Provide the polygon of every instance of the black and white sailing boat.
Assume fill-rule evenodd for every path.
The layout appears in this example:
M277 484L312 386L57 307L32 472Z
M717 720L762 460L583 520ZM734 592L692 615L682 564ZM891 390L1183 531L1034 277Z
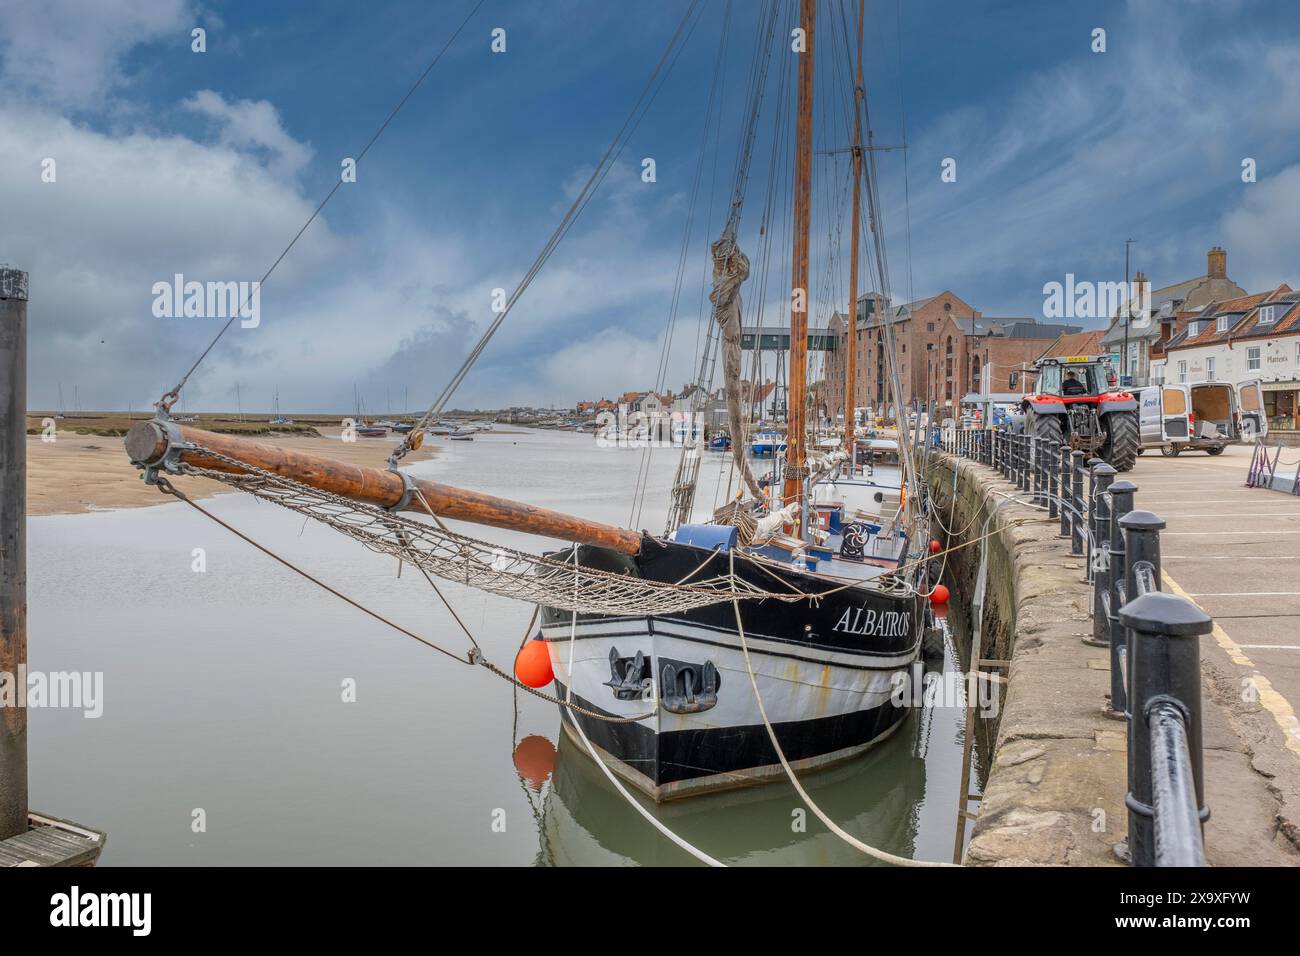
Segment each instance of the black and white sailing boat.
M647 537L636 556L588 546L569 553L580 564L668 584L729 574L759 590L811 595L795 602L755 601L716 604L680 612L630 616L585 614L543 607L540 639L547 642L560 696L605 718L641 718L618 723L561 707L566 732L578 728L620 775L658 800L778 778L784 773L768 724L792 769L817 768L848 759L891 734L905 715L892 699L896 678L918 658L925 602L915 567L907 564L912 538L897 444L894 448L895 475L863 476L855 466L853 417L848 415L843 450L824 456L808 455L805 416L807 311L796 307L791 311L788 448L767 488L753 482L739 441L732 450L754 497L707 524L689 524L699 449L686 448L675 491L676 528L663 538ZM808 38L799 66L792 288L808 289L808 264L815 1L803 0L800 24ZM738 395L739 289L749 267L735 240L740 197L721 238L714 246L713 320L722 341L728 395ZM855 124L852 254L850 303L855 305L862 161L860 113ZM731 434L746 433L732 402ZM853 408L850 364L845 408ZM741 180L750 143L742 144ZM701 380L695 392L707 395L709 383ZM857 108L862 96L859 59Z
M198 362L158 401L155 420L136 423L125 438L127 453L149 481L188 502L170 478L187 474L219 480L315 520L435 577L540 605L541 633L524 650L550 664L535 688L555 678L564 727L617 773L657 799L773 779L785 770L821 767L850 758L893 733L904 717L894 683L919 656L925 600L921 523L905 433L900 432L897 452L901 473L896 496L883 485L867 504L858 493L853 414L847 414L843 450L808 454L806 350L809 262L815 0L801 0L797 125L793 209L787 447L766 484L750 473L740 402L740 287L750 270L736 233L758 113L782 3L766 0L761 16L749 111L737 166L735 196L721 238L713 244L712 334L704 338L694 403L709 393L715 336L723 363L739 495L704 524L691 521L705 430L688 428L665 534L655 536L419 478L397 467L421 442L510 309L500 312L429 411L390 453L388 469L368 468L180 425L169 413ZM864 97L861 75L862 8L859 4L854 120L850 315L856 314L860 189L865 180L882 295L888 297L871 152L862 148ZM572 549L538 557L447 528L445 518L572 542ZM509 302L516 301L600 179L598 168ZM475 642L463 657L405 631L441 652L510 679ZM884 340L897 407L903 407L888 323ZM854 409L850 348L844 408Z

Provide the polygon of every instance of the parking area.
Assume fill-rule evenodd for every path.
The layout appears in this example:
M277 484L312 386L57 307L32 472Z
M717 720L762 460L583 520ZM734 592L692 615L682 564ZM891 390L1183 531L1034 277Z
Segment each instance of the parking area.
M1168 522L1161 541L1167 590L1188 596L1215 618L1216 629L1204 651L1207 655L1217 645L1238 671L1243 696L1258 695L1256 700L1276 729L1275 741L1300 762L1300 726L1295 705L1300 705L1300 497L1244 486L1252 452L1249 446L1231 446L1218 457L1188 451L1173 459L1148 450L1127 477L1138 485L1137 506L1155 512ZM1300 458L1300 449L1283 449L1284 463Z

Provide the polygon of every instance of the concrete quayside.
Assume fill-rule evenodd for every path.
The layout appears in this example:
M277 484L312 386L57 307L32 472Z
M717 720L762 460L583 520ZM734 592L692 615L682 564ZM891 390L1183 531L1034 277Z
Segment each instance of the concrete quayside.
M1127 860L1131 788L1128 721L1110 710L1113 656L1107 640L1096 641L1092 577L1105 589L1096 551L1109 550L1108 531L1097 532L1092 550L1063 537L1058 507L1048 514L1053 482L1031 439L1002 433L947 432L924 455L938 531L950 551L945 576L959 607L979 609L981 562L986 563L982 614L978 622L982 635L978 660L1006 663L1006 690L999 716L980 727L993 758L981 799L971 804L974 822L964 860L969 865L1120 865ZM1244 486L1251 448L1237 445L1218 458L1143 456L1130 474L1132 506L1160 517L1154 587L1206 622L1198 643L1200 757L1194 757L1203 794L1204 862L1214 866L1292 866L1300 864L1300 730L1292 703L1300 689L1300 656L1293 623L1300 610L1294 535L1300 535L1300 498ZM1044 447L1043 462L1060 460ZM1093 494L1085 483L1085 514ZM1115 475L1096 476L1103 488Z

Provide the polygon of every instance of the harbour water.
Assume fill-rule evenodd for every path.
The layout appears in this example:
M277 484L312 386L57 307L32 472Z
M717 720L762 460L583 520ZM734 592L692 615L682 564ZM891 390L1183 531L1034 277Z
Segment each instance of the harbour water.
M31 711L31 803L46 813L92 821L109 832L102 865L347 864L674 864L691 862L625 804L586 755L561 737L558 710L477 668L455 662L367 617L236 538L180 502L142 509L35 518L29 521L30 668L37 671L103 672L103 715L93 720L70 708ZM662 531L678 450L601 449L589 434L502 428L467 442L439 442L439 456L412 469L424 476L602 520ZM951 705L915 710L891 739L858 760L805 778L811 796L848 831L892 853L932 860L951 860L959 796L964 710ZM411 630L463 655L469 641L419 573L316 524L242 495L226 494L203 502L211 511L328 583ZM653 809L666 824L710 854L735 864L858 864L870 862L808 815L788 783L695 798ZM442 590L491 660L508 670L533 608L449 584ZM726 493L728 455L710 451L701 469L699 515ZM469 533L536 552L552 543L478 527ZM631 509L639 473L647 490L639 517ZM382 464L387 448L376 439L375 464ZM953 669L950 639L943 667Z

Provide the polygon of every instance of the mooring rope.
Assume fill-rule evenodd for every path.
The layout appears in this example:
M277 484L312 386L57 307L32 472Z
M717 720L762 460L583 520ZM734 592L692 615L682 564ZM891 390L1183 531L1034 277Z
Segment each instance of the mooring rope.
M709 866L721 868L726 865L688 842L660 821L629 793L600 756L576 719L571 723L591 757L611 784L637 812L669 840L694 857ZM576 640L576 610L571 617L569 641L568 680L566 687L566 701L571 701L573 686L573 657ZM577 554L575 546L575 568ZM656 712L659 707L656 699Z
M786 758L766 711L753 668L738 602L732 601L738 634L750 681L764 726L781 765L792 785L802 800L831 832L845 842L877 860L899 866L914 867L951 867L957 864L917 860L892 854L867 844L845 831L828 816L812 799L803 787ZM734 574L734 553L732 560Z

